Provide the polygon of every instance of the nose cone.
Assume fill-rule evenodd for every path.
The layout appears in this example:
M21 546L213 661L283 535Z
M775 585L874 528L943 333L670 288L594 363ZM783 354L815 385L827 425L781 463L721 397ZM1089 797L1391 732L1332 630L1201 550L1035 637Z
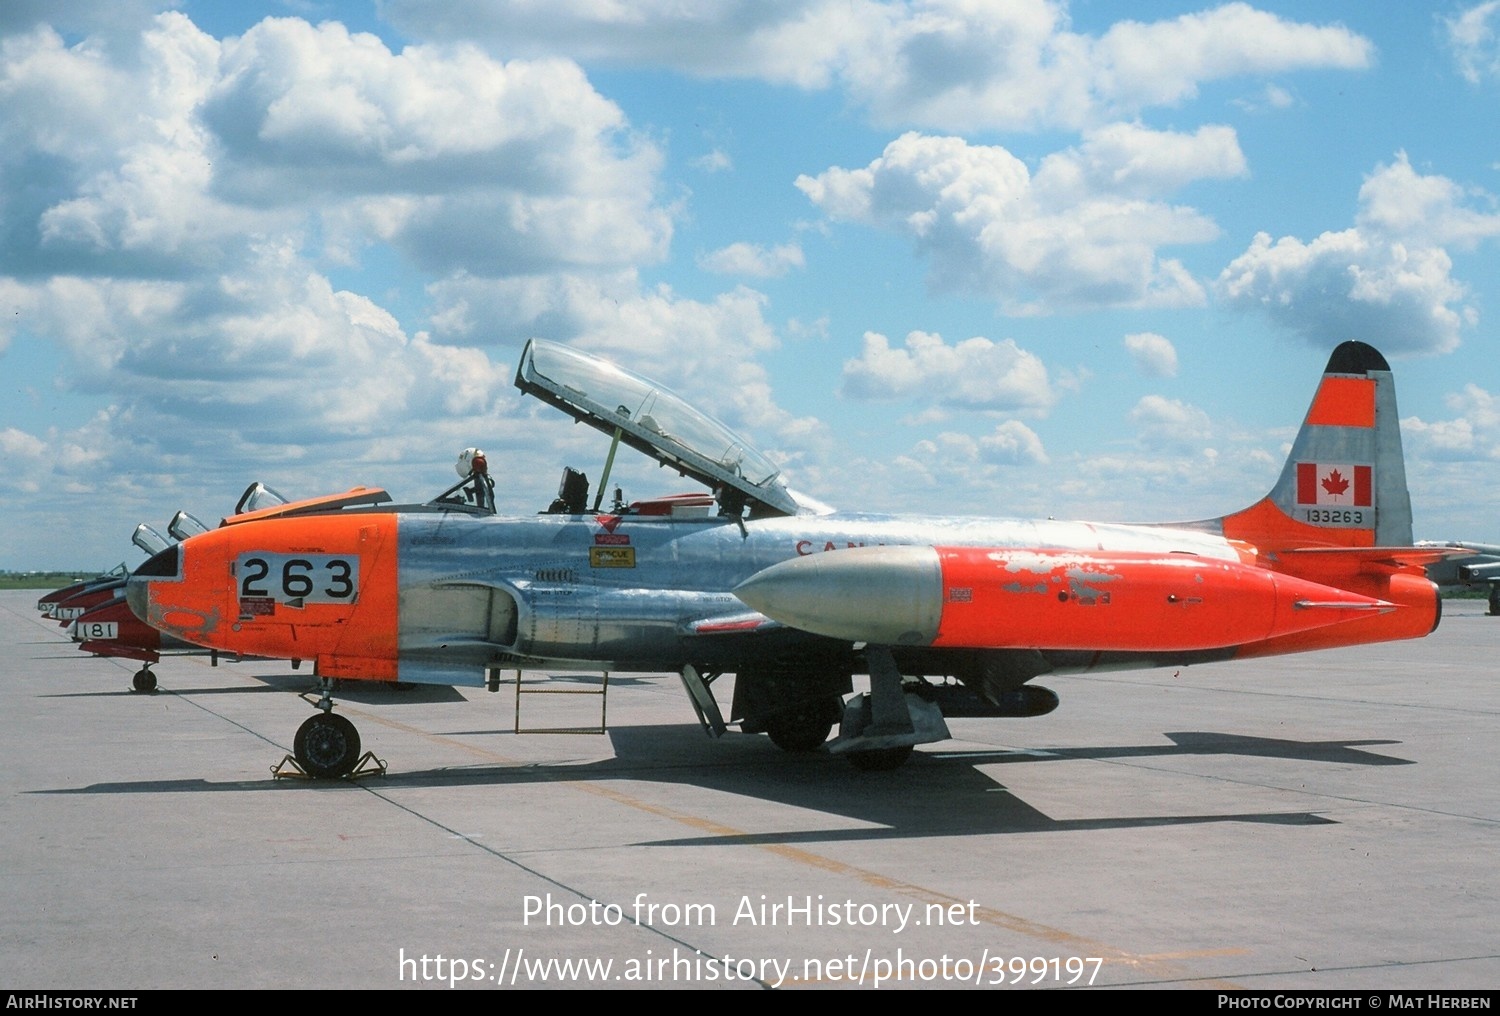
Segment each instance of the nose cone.
M181 553L179 545L175 544L154 555L132 573L126 583L125 597L130 609L142 622L150 624L149 609L151 583L158 580L181 580Z
M936 638L942 611L942 574L937 552L931 547L891 546L838 550L785 561L756 573L733 590L737 597L754 609L788 626L848 641L890 645L928 645Z
M132 578L128 581L126 591L126 601L132 613L143 622L147 622L147 605L149 601L149 580Z

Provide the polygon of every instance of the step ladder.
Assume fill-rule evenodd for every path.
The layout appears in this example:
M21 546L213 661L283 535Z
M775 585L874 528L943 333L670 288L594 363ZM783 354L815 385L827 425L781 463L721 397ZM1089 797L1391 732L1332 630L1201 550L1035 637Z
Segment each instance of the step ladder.
M580 734L601 735L606 733L607 697L610 674L606 671L598 674L598 684L588 687L557 687L553 684L560 679L553 677L544 682L542 687L524 687L522 679L522 669L513 669L515 687L514 734ZM600 711L597 725L569 726L522 726L522 700L522 696L550 695L598 696ZM491 668L487 684L489 691L498 691L502 681L500 668ZM595 675L577 675L585 680Z

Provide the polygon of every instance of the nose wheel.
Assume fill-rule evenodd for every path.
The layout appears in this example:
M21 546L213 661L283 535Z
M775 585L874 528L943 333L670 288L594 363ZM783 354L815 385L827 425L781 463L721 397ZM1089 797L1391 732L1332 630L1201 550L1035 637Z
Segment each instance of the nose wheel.
M132 691L145 693L154 692L157 688L157 679L155 674L150 670L149 665L145 665L132 676Z
M322 694L316 704L317 712L299 727L294 738L294 752L270 770L276 778L342 779L384 774L387 768L386 763L369 752L361 753L361 741L355 725L348 718L333 713L332 682L324 678L322 682Z
M316 779L331 779L346 776L353 771L360 757L360 740L356 726L345 717L328 712L319 712L304 722L297 731L294 742L294 758L307 774Z

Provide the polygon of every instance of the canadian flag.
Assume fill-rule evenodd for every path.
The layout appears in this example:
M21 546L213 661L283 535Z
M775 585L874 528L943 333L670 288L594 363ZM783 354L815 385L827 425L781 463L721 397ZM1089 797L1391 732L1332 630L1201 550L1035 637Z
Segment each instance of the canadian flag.
M1297 484L1296 503L1300 505L1369 507L1373 505L1372 466L1365 465L1298 462L1297 467Z

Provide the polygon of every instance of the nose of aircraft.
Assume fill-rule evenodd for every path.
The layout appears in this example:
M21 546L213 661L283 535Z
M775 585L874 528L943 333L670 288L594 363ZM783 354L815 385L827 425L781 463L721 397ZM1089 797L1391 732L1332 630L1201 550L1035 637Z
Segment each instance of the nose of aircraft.
M131 610L142 622L150 624L149 612L150 588L152 581L159 579L180 579L181 550L179 545L175 544L154 555L132 573L126 584L126 600Z

